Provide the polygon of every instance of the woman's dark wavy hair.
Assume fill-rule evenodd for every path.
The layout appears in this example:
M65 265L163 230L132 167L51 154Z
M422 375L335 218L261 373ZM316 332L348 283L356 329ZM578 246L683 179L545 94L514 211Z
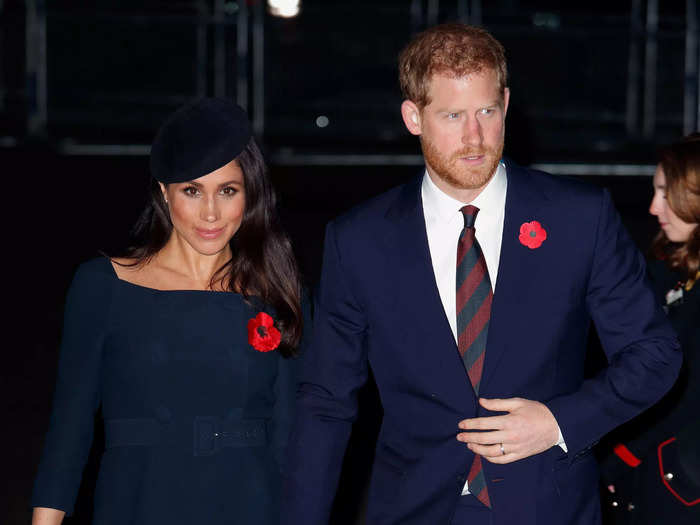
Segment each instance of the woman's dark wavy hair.
M213 288L218 282L227 290L240 293L248 300L258 297L267 305L274 308L282 337L279 350L284 357L294 356L301 337L303 321L301 305L301 283L298 269L289 239L281 228L276 209L276 197L268 176L264 158L253 138L235 159L244 174L245 207L241 225L231 240L232 259L216 271L210 284ZM168 208L157 180L151 178L150 199L134 227L132 234L132 244L126 251L123 257L134 260L127 266L138 266L146 263L166 245L173 228Z
M686 223L696 224L687 241L680 243L671 242L661 229L652 242L651 252L654 257L666 260L669 267L683 274L688 280L695 281L700 267L700 211L700 132L695 132L672 144L661 149L659 153L659 163L664 171L667 202L672 211Z

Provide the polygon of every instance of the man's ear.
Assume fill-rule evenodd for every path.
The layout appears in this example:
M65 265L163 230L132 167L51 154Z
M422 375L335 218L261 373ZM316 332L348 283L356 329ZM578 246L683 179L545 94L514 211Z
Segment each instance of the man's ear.
M510 91L508 87L506 87L505 86L503 95L504 109L504 116L507 114L508 106L509 105Z
M404 100L401 106L401 112L404 123L409 132L414 135L421 135L422 129L421 113L416 104L409 100Z

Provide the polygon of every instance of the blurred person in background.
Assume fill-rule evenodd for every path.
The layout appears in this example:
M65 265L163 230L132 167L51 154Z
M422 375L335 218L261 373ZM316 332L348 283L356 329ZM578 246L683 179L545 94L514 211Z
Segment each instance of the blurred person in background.
M32 497L33 524L58 524L72 511L91 444L95 414L100 408L104 426L105 442L94 499L94 524L251 524L276 525L279 519L279 488L295 393L296 357L303 326L300 281L289 241L278 225L274 195L261 154L251 134L247 115L239 106L222 99L204 99L176 111L160 128L151 150L151 200L135 227L135 245L122 258L99 257L80 266L69 290L66 305L58 375L49 430ZM115 180L115 193L132 190Z
M652 259L647 266L654 290L681 342L684 359L678 381L666 396L652 408L619 430L619 442L603 463L603 480L609 493L606 513L613 524L700 524L700 225L700 133L696 132L669 146L662 148L653 180L654 193L649 212L658 219L660 229L651 246Z

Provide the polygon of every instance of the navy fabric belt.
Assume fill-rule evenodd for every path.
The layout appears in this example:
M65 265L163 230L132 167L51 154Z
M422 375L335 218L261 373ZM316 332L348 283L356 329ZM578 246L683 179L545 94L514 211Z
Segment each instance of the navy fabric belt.
M105 448L136 446L153 446L161 444L171 444L192 445L194 456L205 456L215 454L225 447L247 447L264 446L267 442L267 433L265 420L231 420L214 416L197 416L183 424L163 423L154 418L118 419L105 419Z

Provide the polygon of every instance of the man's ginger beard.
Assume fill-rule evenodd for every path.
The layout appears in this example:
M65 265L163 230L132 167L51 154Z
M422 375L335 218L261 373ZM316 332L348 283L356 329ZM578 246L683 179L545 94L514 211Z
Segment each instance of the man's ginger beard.
M503 141L495 148L484 147L480 148L465 148L453 153L448 158L432 143L421 135L420 140L421 146L426 164L432 168L436 175L451 186L460 189L475 189L483 187L490 179L495 172L502 155L503 147ZM485 155L484 164L476 167L469 167L461 164L460 158L476 155Z

